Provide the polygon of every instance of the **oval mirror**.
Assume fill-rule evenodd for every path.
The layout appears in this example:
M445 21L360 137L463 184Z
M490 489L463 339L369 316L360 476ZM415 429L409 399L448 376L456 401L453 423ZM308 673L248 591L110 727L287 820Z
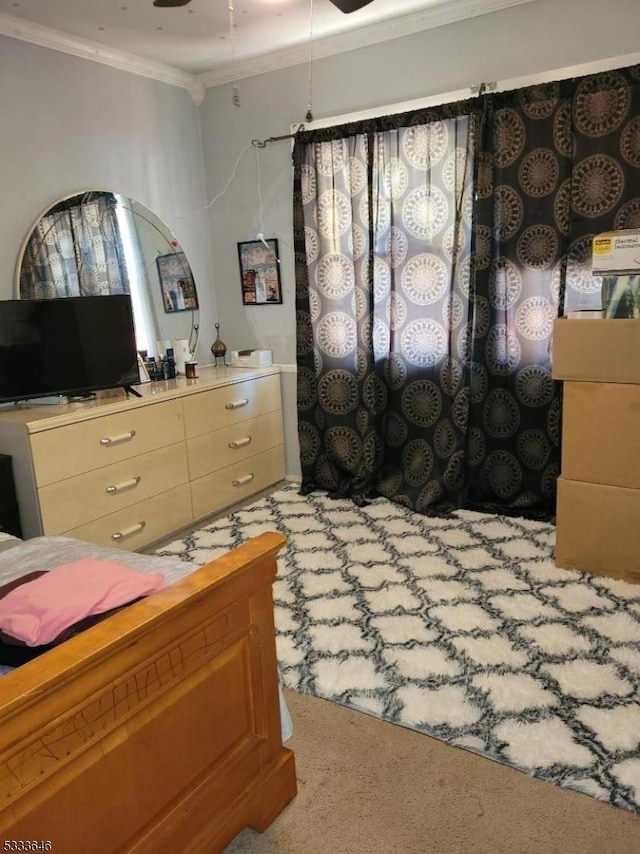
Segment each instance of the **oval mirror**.
M60 200L43 212L26 238L20 253L16 269L16 294L21 299L47 299L73 296L127 293L131 295L136 331L137 349L158 357L175 341L180 341L184 350L194 353L197 347L198 319L198 296L191 267L177 239L166 225L151 211L131 198L110 191L89 190Z

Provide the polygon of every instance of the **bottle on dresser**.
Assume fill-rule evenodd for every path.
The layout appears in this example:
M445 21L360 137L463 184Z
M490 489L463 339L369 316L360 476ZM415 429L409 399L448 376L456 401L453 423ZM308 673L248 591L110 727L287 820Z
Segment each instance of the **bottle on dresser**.
M167 348L165 356L162 359L162 367L163 379L172 379L176 377L176 367L173 348Z

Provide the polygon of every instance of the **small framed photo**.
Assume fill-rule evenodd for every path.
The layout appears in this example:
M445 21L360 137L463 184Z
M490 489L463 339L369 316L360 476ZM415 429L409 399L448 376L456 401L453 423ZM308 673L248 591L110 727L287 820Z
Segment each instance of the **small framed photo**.
M198 309L198 302L197 293L190 266L183 252L180 251L156 257L156 261L160 283L163 303L165 313Z
M271 305L282 304L282 296L279 261L278 239L266 239L265 242L259 241L248 241L238 243L238 253L240 270L243 305Z

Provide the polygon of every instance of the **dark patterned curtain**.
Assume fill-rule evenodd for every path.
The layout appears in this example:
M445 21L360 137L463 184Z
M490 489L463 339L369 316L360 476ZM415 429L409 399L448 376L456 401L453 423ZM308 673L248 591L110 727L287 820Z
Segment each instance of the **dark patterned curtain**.
M379 493L424 513L459 506L545 516L553 514L560 455L561 387L551 379L553 321L568 309L599 306L601 279L591 276L591 236L607 229L640 227L640 75L637 67L480 98L448 107L298 135L294 156L294 220L296 255L299 431L304 490L320 489L357 498Z
M130 285L122 240L116 216L116 197L110 193L89 193L85 196L62 202L41 218L28 243L21 268L20 292L22 297L36 299L86 295L130 293Z
M469 346L469 295L474 153L477 120L470 112L470 102L432 111L388 118L298 136L295 157L299 432L304 489L320 488L359 499L378 492L421 511L444 501L459 504L468 398L464 376L464 354Z
M571 85L563 92L554 84L486 97L484 107L482 140L479 153L475 230L475 317L471 362L471 387L466 469L466 505L482 509L511 509L520 512L552 512L555 504L555 485L559 472L561 385L551 379L551 344L554 321L561 310L561 293L569 235L569 203L573 160L571 140Z
M593 236L608 229L640 227L640 85L637 67L485 97L482 140L479 145L475 238L475 304L477 315L474 327L471 368L471 399L466 464L465 506L545 515L555 510L556 480L560 472L561 385L551 379L552 335L554 318L573 309L600 308L602 279L591 275L591 246Z
M570 205L565 204L569 225L569 240L566 283L565 310L600 307L602 279L591 275L591 243L594 236L606 230L640 228L640 65L594 75L573 80L571 139L565 139L565 146L573 145L574 167L571 180Z

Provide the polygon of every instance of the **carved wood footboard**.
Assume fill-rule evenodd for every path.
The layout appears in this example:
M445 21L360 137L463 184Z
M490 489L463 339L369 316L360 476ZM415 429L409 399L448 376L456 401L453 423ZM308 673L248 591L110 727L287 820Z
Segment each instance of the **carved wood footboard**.
M280 723L271 586L276 574L276 555L285 539L277 533L265 533L159 592L125 610L0 679L0 847L6 839L49 843L56 854L127 852L219 852L246 824L263 831L296 793L294 754L282 746Z

